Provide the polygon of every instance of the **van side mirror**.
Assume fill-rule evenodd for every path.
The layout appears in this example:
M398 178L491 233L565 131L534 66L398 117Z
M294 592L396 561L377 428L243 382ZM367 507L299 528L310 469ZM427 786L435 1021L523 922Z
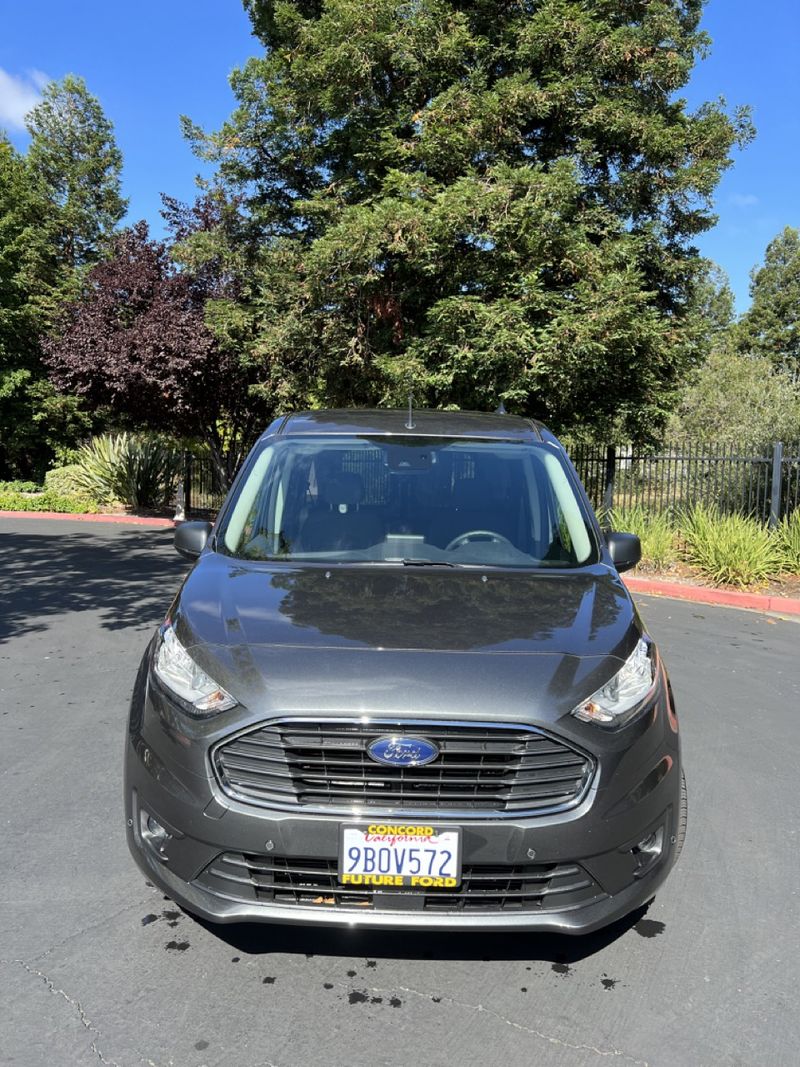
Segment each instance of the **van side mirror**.
M186 559L193 561L197 559L205 547L212 529L212 524L206 521L190 521L181 523L176 529L174 536L174 546L177 552Z
M611 532L606 535L606 541L611 558L618 572L626 571L634 567L640 562L642 554L640 539L636 534L620 532Z

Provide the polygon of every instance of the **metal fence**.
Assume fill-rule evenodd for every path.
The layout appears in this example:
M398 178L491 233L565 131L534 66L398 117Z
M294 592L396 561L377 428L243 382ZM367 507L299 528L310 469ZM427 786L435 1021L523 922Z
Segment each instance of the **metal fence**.
M675 512L698 503L717 506L723 512L750 515L773 525L800 506L800 442L788 446L779 442L767 449L738 449L731 446L685 441L671 443L656 452L639 451L629 444L605 445L577 445L570 449L571 458L595 508L602 513L639 504L650 510ZM183 484L183 503L186 514L213 516L222 504L227 491L210 459L187 454Z
M701 503L718 507L723 513L739 513L757 518L774 526L781 518L800 506L800 443L788 445L778 442L767 448L738 448L727 445L683 441L668 444L656 452L638 450L631 445L577 445L570 450L571 458L595 507L605 514L612 509L641 505L649 510L674 512Z
M187 517L191 515L209 517L215 515L224 500L227 491L213 462L207 457L199 457L185 452L184 459L184 475L181 488L182 498L180 502Z

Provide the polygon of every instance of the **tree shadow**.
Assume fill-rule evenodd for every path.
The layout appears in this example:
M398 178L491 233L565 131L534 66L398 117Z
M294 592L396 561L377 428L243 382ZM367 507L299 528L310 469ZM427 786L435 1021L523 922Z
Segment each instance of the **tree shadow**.
M385 931L245 923L228 925L214 924L194 916L189 916L218 939L237 951L251 955L278 954L303 954L307 956L364 957L376 959L429 960L476 962L504 960L544 961L567 966L600 952L641 922L650 907L649 902L622 919L596 932L577 936L564 934L504 932Z
M91 624L109 630L156 625L162 618L185 573L186 565L172 549L172 530L107 524L76 532L74 525L59 521L19 520L19 527L10 529L7 520L0 531L0 587L4 604L0 617L0 643L21 635L46 631L57 616L90 612L96 615Z

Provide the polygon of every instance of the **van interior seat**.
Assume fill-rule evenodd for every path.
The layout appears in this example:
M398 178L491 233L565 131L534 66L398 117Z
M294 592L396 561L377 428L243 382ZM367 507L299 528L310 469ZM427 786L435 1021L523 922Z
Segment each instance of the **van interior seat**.
M384 537L383 525L379 517L372 512L359 510L364 496L364 482L359 474L352 472L341 472L321 478L318 485L319 506L309 514L300 533L300 544L303 550L310 552L361 549L383 541Z

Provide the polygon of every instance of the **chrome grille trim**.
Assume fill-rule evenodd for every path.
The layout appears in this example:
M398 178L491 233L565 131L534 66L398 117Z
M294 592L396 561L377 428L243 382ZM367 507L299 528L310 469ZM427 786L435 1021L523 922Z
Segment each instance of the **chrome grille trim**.
M533 726L512 723L387 717L309 717L281 716L245 728L219 741L210 751L211 764L221 791L236 801L277 810L360 818L395 817L478 819L515 818L564 812L581 804L589 789L597 767L593 758L570 743ZM423 767L390 768L371 761L365 750L370 741L386 733L411 731L436 741L442 751L438 759Z

